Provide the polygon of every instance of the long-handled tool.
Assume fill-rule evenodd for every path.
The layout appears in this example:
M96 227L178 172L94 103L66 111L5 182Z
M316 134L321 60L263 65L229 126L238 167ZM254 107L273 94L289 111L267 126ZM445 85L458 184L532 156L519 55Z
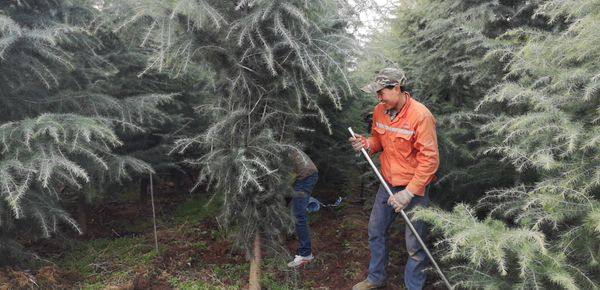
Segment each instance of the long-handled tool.
M404 211L405 210L401 210L400 213L407 225L415 236L437 271L448 288L449 289L453 289L452 285L449 282L443 273L428 249ZM394 196L391 190L376 166L373 162L366 150L362 147L361 151L369 163L389 195ZM348 129L353 137L357 137L350 126Z

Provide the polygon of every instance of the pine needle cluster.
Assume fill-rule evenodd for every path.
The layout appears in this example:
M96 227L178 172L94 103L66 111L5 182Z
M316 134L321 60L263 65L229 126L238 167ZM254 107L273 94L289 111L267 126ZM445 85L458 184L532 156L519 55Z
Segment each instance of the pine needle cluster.
M502 157L503 161L512 164L517 172L515 185L490 190L473 208L465 205L457 205L451 213L429 208L416 213L417 217L431 223L445 238L440 244L444 257L456 265L451 271L455 283L466 288L513 289L532 288L597 289L599 285L598 259L600 254L598 225L599 169L598 117L600 96L596 88L600 69L598 47L599 13L596 1L542 1L524 4L535 6L533 16L544 21L544 26L529 25L513 28L495 39L483 59L503 66L503 77L488 91L475 108L477 114L488 115L478 128L481 137L489 140L483 153ZM489 213L484 220L478 219L477 210Z
M145 124L164 121L168 117L157 107L172 100L173 95L165 94L138 95L130 98L111 96L96 85L118 73L110 62L99 53L104 46L84 24L95 17L94 10L89 4L75 5L67 1L8 1L0 2L0 103L2 108L0 134L0 264L11 263L25 255L18 241L50 236L61 229L61 225L67 225L79 232L81 228L64 209L62 201L72 195L85 197L94 187L128 178L132 172L153 172L152 168L142 160L117 154L115 149L124 144L117 132L139 132L145 130Z

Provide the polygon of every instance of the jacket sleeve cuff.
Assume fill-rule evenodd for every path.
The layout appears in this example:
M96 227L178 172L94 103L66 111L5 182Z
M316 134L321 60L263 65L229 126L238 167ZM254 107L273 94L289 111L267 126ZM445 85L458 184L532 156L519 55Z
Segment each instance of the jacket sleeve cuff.
M370 137L366 139L369 145L369 149L371 154L374 154L380 151L381 151L381 145L379 141L379 140L376 139L376 137Z
M413 183L409 183L406 187L409 191L415 195L422 196L424 196L425 192L425 187L421 187L416 185Z

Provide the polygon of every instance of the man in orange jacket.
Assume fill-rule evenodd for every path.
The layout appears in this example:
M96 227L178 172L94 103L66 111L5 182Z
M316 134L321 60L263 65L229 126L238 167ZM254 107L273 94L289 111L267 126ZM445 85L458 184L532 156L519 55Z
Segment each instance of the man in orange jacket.
M406 76L401 70L394 68L385 68L378 74L373 82L362 88L365 92L375 94L380 102L374 109L371 137L366 138L360 135L349 139L356 151L365 148L372 154L382 151L380 158L382 175L395 194L391 198L381 184L377 193L371 214L368 227L371 256L368 278L355 285L352 289L376 289L384 286L387 278L386 268L389 257L388 230L400 210L421 206L426 207L430 201L425 188L434 179L439 163L439 156L434 117L424 105L413 99L410 93L405 90ZM424 270L428 263L428 257L411 231L407 227L405 231L406 246L409 256L404 275L405 287L410 290L423 288L426 278ZM427 233L426 225L422 222L412 222L420 236L424 239Z

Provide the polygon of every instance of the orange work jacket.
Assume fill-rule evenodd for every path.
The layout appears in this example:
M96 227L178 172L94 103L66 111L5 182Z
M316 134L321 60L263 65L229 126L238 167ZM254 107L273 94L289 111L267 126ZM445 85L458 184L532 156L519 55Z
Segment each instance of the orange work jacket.
M380 157L383 176L387 182L393 186L405 186L412 194L424 196L426 187L434 178L439 165L439 155L435 125L436 121L432 114L424 105L407 95L407 101L401 110L392 121L390 115L386 114L384 104L379 104L375 107L371 135L368 139L371 155L383 150Z

